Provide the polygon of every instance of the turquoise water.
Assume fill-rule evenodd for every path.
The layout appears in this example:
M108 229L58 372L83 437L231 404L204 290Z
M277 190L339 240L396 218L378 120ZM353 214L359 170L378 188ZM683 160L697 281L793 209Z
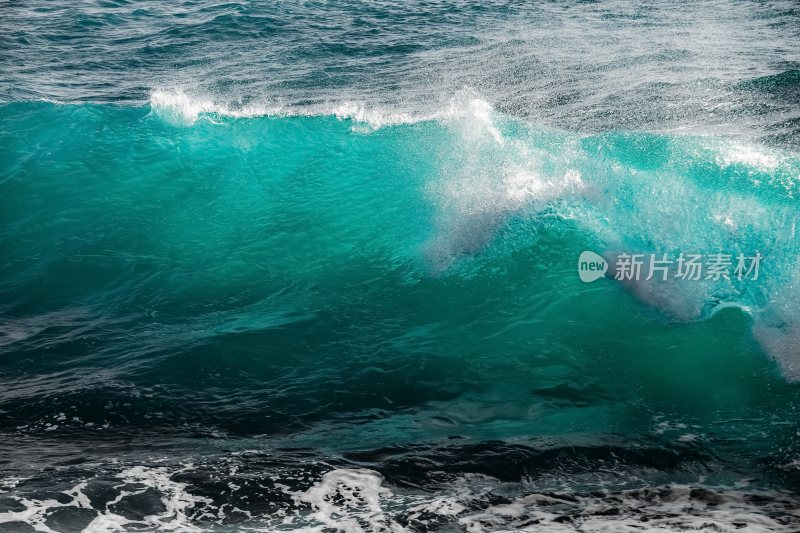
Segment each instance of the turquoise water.
M0 527L4 531L245 530L447 531L698 530L792 531L798 527L800 366L797 220L800 17L791 4L658 5L576 3L486 6L290 3L277 6L109 2L66 8L41 4L0 6L8 22L0 111ZM625 253L762 255L758 279L617 281L612 265ZM605 257L612 270L592 284L580 281L577 257L587 249Z

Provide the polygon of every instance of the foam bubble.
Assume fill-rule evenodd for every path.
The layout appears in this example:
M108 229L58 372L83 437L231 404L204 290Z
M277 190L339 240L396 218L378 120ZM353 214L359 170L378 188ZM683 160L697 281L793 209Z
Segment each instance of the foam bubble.
M171 121L189 125L194 124L202 115L215 115L239 118L246 118L281 115L285 113L280 106L251 105L238 108L222 103L218 103L212 99L188 93L181 89L156 89L150 93L150 106L155 113Z
M399 489L387 483L378 471L356 468L342 468L316 473L292 470L264 473L263 480L253 471L237 475L237 463L228 463L211 477L215 484L229 467L226 484L235 491L246 485L267 489L270 484L275 490L255 498L243 497L218 504L194 493L195 489L173 479L176 474L194 472L193 464L170 467L130 466L111 476L81 481L54 498L53 491L22 495L18 489L3 496L17 501L23 509L0 513L0 526L23 522L40 532L55 533L50 518L57 512L71 508L96 513L83 533L117 532L140 530L193 532L227 530L230 526L255 531L288 531L312 533L334 530L348 533L405 532L455 529L472 532L507 531L570 532L635 531L655 532L685 530L716 531L734 530L783 532L796 531L800 521L793 494L751 489L745 479L731 487L710 487L702 485L665 485L620 491L609 484L606 490L582 492L529 482L508 484L487 476L463 474L432 490ZM124 515L122 508L137 501L140 506L146 497L158 496L161 506L147 506L151 514ZM111 486L117 493L104 502L94 504L87 494L99 499ZM701 438L685 432L683 424L676 424L683 442Z
M344 101L305 105L284 106L263 100L246 105L239 105L214 96L208 96L180 88L157 88L150 92L149 104L154 113L169 121L179 124L191 125L201 118L225 117L234 118L334 116L339 119L365 125L372 129L437 120L447 120L470 117L482 123L498 142L502 142L502 135L493 127L491 117L493 110L491 105L468 90L460 91L445 104L425 112L388 108L386 106L357 101Z
M382 486L383 477L375 471L364 469L337 469L324 474L321 480L306 491L295 496L297 500L311 505L314 509L311 518L326 526L350 533L361 533L373 531L405 531L399 525L390 523L383 511L380 501L391 492Z
M67 508L91 510L96 514L89 524L83 529L83 533L97 533L120 532L144 528L162 531L179 531L183 532L202 531L204 529L193 523L189 511L199 504L210 504L212 500L191 494L184 483L174 481L170 478L174 473L168 472L166 468L136 466L124 470L118 474L120 483L114 487L119 491L118 495L99 509L94 508L86 492L89 482L81 481L71 488L60 492L61 498L38 498L34 496L10 496L24 509L17 511L7 511L0 514L0 524L19 522L26 523L38 531L49 533L56 533L47 523L48 519L56 510ZM114 509L127 498L143 495L149 491L158 494L164 507L164 512L145 516L140 519L127 518Z
M779 164L779 159L777 155L763 148L759 148L753 145L738 143L732 143L720 158L723 165L738 164L743 164L762 171L769 171L775 169Z

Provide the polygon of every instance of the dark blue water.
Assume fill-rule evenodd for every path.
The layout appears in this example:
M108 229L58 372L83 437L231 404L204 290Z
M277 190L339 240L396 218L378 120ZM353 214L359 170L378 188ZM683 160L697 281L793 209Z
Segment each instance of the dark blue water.
M800 285L797 194L800 183L800 12L794 2L724 2L393 3L389 2L156 2L0 2L0 435L0 531L797 531L800 466ZM591 284L581 281L576 266L585 249L612 264L625 254L730 254L731 277L616 280L614 268ZM759 276L735 276L736 257L761 257Z

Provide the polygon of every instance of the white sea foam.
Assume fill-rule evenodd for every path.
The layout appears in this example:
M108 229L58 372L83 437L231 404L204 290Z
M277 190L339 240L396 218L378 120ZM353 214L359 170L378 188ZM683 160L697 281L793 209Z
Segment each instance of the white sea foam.
M204 115L211 116L215 115L239 118L244 118L281 115L286 114L280 106L252 105L237 107L218 102L213 99L195 95L180 89L169 90L165 89L156 89L150 93L150 108L159 115L174 122L191 125Z
M192 523L188 510L199 504L209 504L212 500L189 493L185 484L171 480L171 474L164 468L137 466L122 471L118 476L119 481L114 488L119 491L117 496L106 504L103 509L95 509L85 491L90 482L82 481L70 489L61 492L62 498L38 498L31 496L15 496L12 492L10 497L24 508L18 511L7 511L0 514L0 531L3 524L19 522L30 525L34 530L49 533L57 533L47 522L49 517L57 510L65 508L75 508L95 511L95 515L91 522L81 531L85 533L107 533L146 529L150 530L190 532L205 530ZM126 498L143 494L150 490L154 491L160 498L165 510L161 513L146 516L141 519L127 518L115 511L115 507Z
M758 148L753 145L738 143L732 143L724 153L718 159L723 165L738 164L742 164L764 171L768 171L776 168L779 164L779 157L775 154L763 148Z
M631 532L662 533L691 530L711 533L742 531L751 533L792 531L800 521L800 513L794 508L792 496L771 492L745 492L739 489L716 490L697 486L675 485L590 495L530 492L499 504L487 504L487 491L498 482L490 478L469 475L449 483L447 489L432 495L394 490L387 486L378 472L360 469L338 469L327 473L309 489L295 494L295 500L312 505L312 514L288 514L273 530L288 531L319 532L329 528L350 533L383 532L408 532L440 527L444 524L472 533L507 531L552 532Z
M313 511L310 518L324 526L350 533L362 533L374 531L400 532L405 530L398 525L391 522L384 513L381 503L391 492L382 485L382 476L376 472L364 469L337 469L324 474L321 480L306 491L295 495L297 501L311 504Z
M350 120L376 128L384 126L416 122L434 117L416 116L408 113L387 111L356 102L343 102L326 105L316 105L304 107L288 107L266 103L249 104L242 106L221 102L214 98L194 94L181 89L156 89L150 93L150 107L156 114L174 123L191 125L204 116L210 119L216 117L245 118L307 116L334 116L342 120Z
M341 120L348 120L365 125L373 129L389 126L469 116L481 121L492 133L499 142L503 139L498 130L493 129L491 116L492 106L469 90L461 91L443 105L424 112L388 108L382 105L372 105L365 102L353 101L342 101L301 106L286 106L262 99L257 102L241 105L213 96L200 94L181 88L158 88L150 92L149 104L153 112L167 120L178 124L191 125L204 117L211 120L215 117L244 118L314 116L333 116Z
M471 533L498 531L565 532L606 532L629 531L656 533L688 530L718 533L722 531L773 532L793 531L793 524L800 520L800 513L792 511L791 498L769 493L748 494L739 490L716 491L699 487L677 485L589 496L532 493L511 499L508 503L486 506L475 512L467 509L482 499L483 493L473 491L460 482L451 484L450 496L439 495L432 497L397 493L381 485L381 478L376 472L360 470L335 470L326 474L320 482L298 497L314 505L316 512L311 516L325 526L353 533L368 531L414 531L404 524L433 525L450 522ZM398 510L405 519L397 523Z
M439 211L433 235L425 246L424 252L435 272L445 271L460 256L478 251L491 240L495 232L509 216L527 212L537 212L556 201L586 193L586 184L580 171L571 166L570 154L555 155L531 145L525 139L503 134L504 122L509 119L499 114L485 101L469 93L464 93L453 100L441 119L452 136L451 141L442 151L440 167L441 179L429 186L429 196Z
M240 529L267 532L288 531L314 533L333 530L348 533L401 533L424 530L460 530L476 533L503 531L570 532L605 532L628 531L656 533L690 530L712 532L744 531L753 533L798 531L800 516L792 495L765 491L745 491L742 486L720 489L683 485L667 485L635 490L610 490L585 494L563 491L538 492L531 484L515 485L514 496L508 496L511 486L485 476L466 474L431 492L395 489L373 470L348 468L329 470L315 480L290 472L285 475L264 474L282 494L290 496L289 502L279 496L273 503L282 502L265 514L260 503L252 500L253 509L241 509L227 503L218 508L207 498L195 495L190 487L172 479L178 472L190 472L194 467L187 465L174 471L161 467L134 466L118 472L114 486L118 493L110 500L96 509L87 495L93 480L83 481L63 492L61 498L22 496L13 491L9 495L22 506L23 510L0 513L0 526L23 522L40 532L55 533L50 517L57 511L70 508L93 511L96 515L84 529L84 533L117 532L140 530L191 532L226 530L233 524ZM134 519L123 515L120 507L146 491L160 497L163 509ZM238 491L244 481L231 484ZM687 441L695 435L684 434L682 438ZM298 487L299 483L310 483L306 488Z

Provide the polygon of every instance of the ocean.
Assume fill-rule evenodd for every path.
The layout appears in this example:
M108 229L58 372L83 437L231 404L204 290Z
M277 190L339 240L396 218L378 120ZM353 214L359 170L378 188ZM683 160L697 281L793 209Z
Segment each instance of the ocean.
M800 238L800 6L791 0L474 2L119 0L0 0L0 532L242 531L369 532L800 532Z

